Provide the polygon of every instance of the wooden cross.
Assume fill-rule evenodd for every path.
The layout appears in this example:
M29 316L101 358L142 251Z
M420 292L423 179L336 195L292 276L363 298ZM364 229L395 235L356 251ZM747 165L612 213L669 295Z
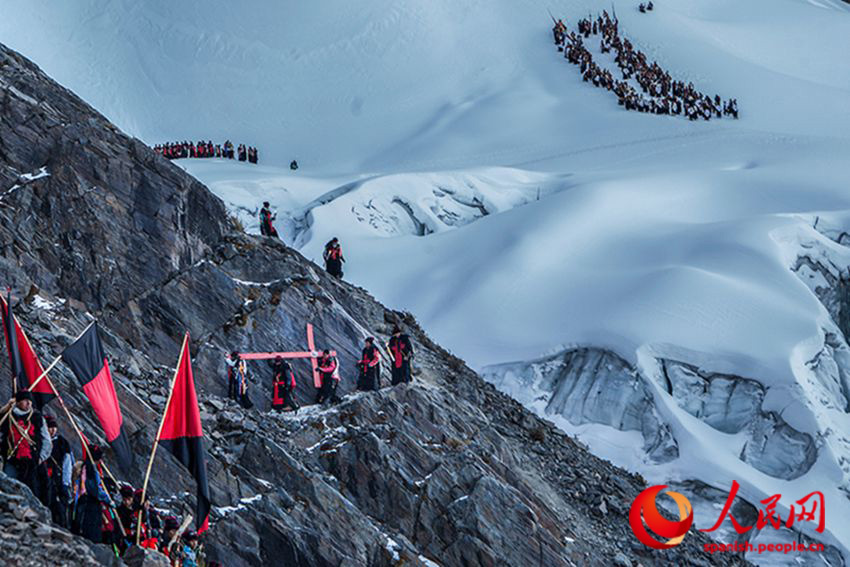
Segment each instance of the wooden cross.
M315 348L313 328L312 324L308 323L306 327L308 351L280 352L240 353L240 359L247 360L259 360L274 359L279 357L285 359L302 359L309 358L311 362L312 368L314 387L321 388L321 377L318 371L318 364L317 360L322 354ZM337 356L336 351L330 351L330 356Z

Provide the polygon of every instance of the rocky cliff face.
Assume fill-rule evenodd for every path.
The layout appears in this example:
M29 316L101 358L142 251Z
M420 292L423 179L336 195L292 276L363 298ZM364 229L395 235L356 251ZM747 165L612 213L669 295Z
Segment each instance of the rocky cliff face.
M19 300L17 312L44 362L56 355L94 317L100 320L137 466L127 480L139 485L184 330L189 331L208 447L208 469L214 509L207 549L227 565L383 566L418 565L527 565L742 564L738 557L703 554L704 536L692 532L681 546L662 554L646 549L634 539L627 522L628 506L643 486L642 480L590 455L584 448L489 385L428 338L408 315L387 311L362 290L336 281L280 243L247 236L234 228L221 202L196 181L127 136L20 56L0 45L0 280L10 284ZM352 394L332 408L308 407L296 416L266 414L271 377L264 366L254 365L253 410L243 410L222 398L225 388L223 355L230 350L305 349L305 323L315 324L318 344L339 350L344 392L351 391L359 345L367 334L386 339L390 325L402 320L418 347L416 382L370 394ZM0 554L6 564L66 565L71 554L82 564L113 563L98 549L44 525L45 515L16 482L0 479L0 503L4 533ZM194 492L189 475L166 454L158 455L150 491L160 506L188 511ZM76 383L61 365L52 376L90 438L102 441L96 422ZM657 431L659 456L676 450L645 405L622 398L631 410L619 425ZM297 367L301 401L311 399L305 364ZM20 560L33 537L45 541L30 564ZM69 424L59 414L60 426L70 436ZM6 538L7 527L20 537Z

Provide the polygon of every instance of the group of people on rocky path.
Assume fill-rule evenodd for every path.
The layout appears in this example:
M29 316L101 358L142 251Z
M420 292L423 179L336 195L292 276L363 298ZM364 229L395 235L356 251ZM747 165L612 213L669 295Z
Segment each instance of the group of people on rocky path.
M215 144L211 141L204 141L192 142L186 141L154 145L153 150L168 159L197 158L217 158L236 159L254 164L258 163L258 153L257 148L240 144L235 149L229 139L222 144Z
M553 28L554 41L559 50L570 63L579 66L584 81L614 93L620 105L630 110L661 115L685 116L690 120L720 118L728 116L738 119L738 108L736 99L722 100L718 94L713 97L698 91L692 83L676 80L655 61L650 62L647 56L628 40L620 36L618 19L610 17L606 10L595 19L585 18L577 21L577 31L569 31L563 20L557 20ZM615 53L614 61L619 69L620 78L616 77L611 71L597 64L587 46L593 36L600 36L599 50L604 54ZM631 84L632 80L638 85L639 89Z
M280 355L268 362L272 372L272 410L296 412L301 408L296 396L297 384L294 371L290 362ZM413 344L409 336L401 331L401 327L395 326L392 330L392 334L386 345L391 373L392 386L412 382L412 361L414 354ZM315 400L315 404L336 403L342 400L336 392L341 379L339 361L330 350L326 349L316 358L316 369L319 379ZM362 391L378 391L381 387L381 362L383 357L374 337L367 337L364 342L361 357L356 364L358 375L355 389ZM239 351L233 351L226 360L228 375L228 396L247 409L254 406L248 393L249 385L249 368L246 360Z
M3 452L3 473L23 483L50 510L53 523L93 542L109 545L119 557L135 544L138 530L140 546L163 552L175 567L222 566L216 561L200 563L201 549L198 533L186 530L174 516L164 516L152 506L149 496L142 503L142 491L127 484L117 485L103 465L103 450L96 444L87 444L88 454L77 460L71 445L59 431L57 419L34 408L32 392L20 389L0 411L0 415L8 416L0 426L0 446Z

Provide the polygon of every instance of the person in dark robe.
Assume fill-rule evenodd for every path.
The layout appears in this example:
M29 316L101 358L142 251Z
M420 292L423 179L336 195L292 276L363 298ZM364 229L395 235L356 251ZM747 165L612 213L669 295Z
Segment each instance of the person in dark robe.
M316 402L323 405L327 400L333 403L340 401L336 394L339 382L338 363L335 357L331 356L329 350L324 350L321 357L317 360L317 367L320 374L321 386L318 392Z
M338 238L334 237L326 245L323 253L323 257L326 265L326 271L333 276L339 279L343 277L342 265L345 259L342 253Z
M272 409L280 411L292 411L297 412L299 406L295 398L296 380L290 363L278 355L271 364L273 375Z
M358 363L360 370L360 377L358 381L358 389L365 391L377 391L380 387L380 367L381 355L379 350L374 344L374 338L370 337L365 340L365 344L362 353L361 359Z
M401 332L402 331L397 325L392 332L392 336L388 344L390 353L392 357L391 363L392 381L392 385L410 382L412 381L411 362L414 354L412 344L408 335Z
M45 421L52 443L52 450L51 455L44 463L46 495L46 505L50 508L53 522L68 530L70 525L69 508L72 501L73 468L74 460L72 450L68 442L58 431L58 426L55 418L51 416L46 416Z
M111 506L111 499L106 490L99 470L103 455L102 449L96 445L90 445L88 458L83 463L77 487L78 495L75 513L79 534L95 543L104 543L104 525L109 523L104 511L104 506Z
M261 234L264 236L279 238L277 231L271 222L276 219L276 214L271 213L269 202L264 202L259 214L259 218Z
M121 554L130 546L135 542L135 537L136 533L133 529L135 522L135 517L136 507L134 501L135 492L132 486L125 484L120 487L121 502L115 511L120 521L120 525L123 530L123 532L118 539L118 546Z

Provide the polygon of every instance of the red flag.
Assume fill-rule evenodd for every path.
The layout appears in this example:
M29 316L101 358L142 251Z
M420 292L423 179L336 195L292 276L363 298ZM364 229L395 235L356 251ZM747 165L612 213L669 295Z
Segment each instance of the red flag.
M65 349L62 358L78 379L100 422L108 442L113 449L120 467L126 472L132 470L133 456L126 435L123 430L123 420L108 363L98 333L96 321L72 344Z
M10 356L10 363L13 369L13 373L18 377L18 389L26 389L42 375L44 370L27 337L5 299L0 294L0 305L2 312L7 349ZM40 409L56 397L56 393L47 380L41 380L32 391L36 407ZM10 332L14 321L14 333ZM27 379L24 385L23 378Z
M197 484L196 524L198 533L208 530L209 513L211 506L206 471L205 453L199 407L194 382L189 349L189 334L186 333L178 364L172 391L165 412L159 437L159 443L165 447L189 470Z

